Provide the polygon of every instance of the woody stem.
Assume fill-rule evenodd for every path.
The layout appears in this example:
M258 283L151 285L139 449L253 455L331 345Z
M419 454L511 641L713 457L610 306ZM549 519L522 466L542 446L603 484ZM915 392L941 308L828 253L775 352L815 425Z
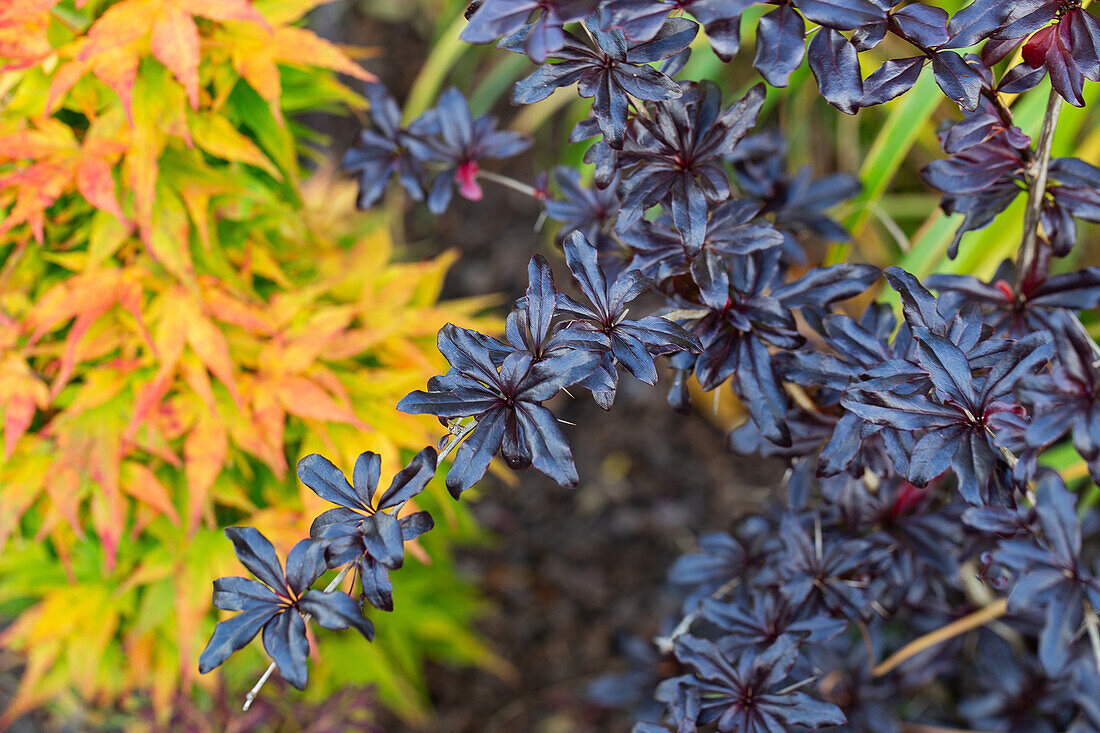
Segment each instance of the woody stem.
M1024 226L1023 238L1017 259L1017 292L1021 291L1021 286L1034 266L1037 258L1039 245L1038 232L1046 190L1051 153L1054 135L1062 105L1062 97L1052 88L1049 98L1037 148L1037 155L1032 164Z
M541 198L536 188L510 177L489 171L479 170L476 177L496 183L536 199Z

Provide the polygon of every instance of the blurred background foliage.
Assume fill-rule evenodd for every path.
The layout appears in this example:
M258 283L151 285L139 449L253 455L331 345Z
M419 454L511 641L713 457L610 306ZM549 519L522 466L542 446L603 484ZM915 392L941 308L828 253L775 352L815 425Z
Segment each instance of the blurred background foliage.
M0 726L43 706L75 728L167 724L182 711L208 711L231 689L227 710L241 723L235 698L268 664L257 644L217 675L198 676L195 662L212 629L211 580L241 572L220 528L239 523L257 526L286 550L305 535L322 502L297 482L292 466L304 454L322 451L349 466L363 449L382 454L389 474L442 431L433 421L397 414L393 404L442 368L434 333L447 320L490 330L497 324L480 316L495 298L439 301L442 284L455 252L406 263L382 216L354 213L354 185L316 166L318 135L295 120L305 112L362 110L363 100L333 72L369 78L343 50L294 24L317 0L125 0L121 2L20 0L0 6L0 294L0 615L5 687L10 688ZM471 630L481 603L452 567L452 544L478 541L479 531L440 485L417 501L438 519L394 584L400 614L376 615L377 643L322 632L318 654L343 663L315 664L303 705L373 684L373 698L411 721L427 711L422 669L425 658L491 666L497 662ZM264 704L288 707L270 694ZM216 716L204 724L222 730Z
M467 511L435 486L420 502L438 521L395 583L399 614L374 616L379 633L373 645L320 631L319 657L355 663L313 664L308 692L289 700L268 693L246 719L226 691L246 689L266 664L258 647L231 660L221 677L198 678L194 662L216 619L209 606L211 578L239 572L219 527L252 523L287 548L305 533L316 504L293 479L292 462L314 450L338 457L347 468L362 449L381 452L389 470L440 434L437 424L397 413L392 405L440 369L433 333L446 320L485 330L489 298L439 301L454 242L468 250L455 291L478 293L489 269L494 289L522 290L524 265L539 243L552 250L553 228L501 245L502 220L530 233L539 206L498 190L480 204L460 203L438 222L394 193L382 213L354 216L351 184L329 172L360 123L359 59L403 100L408 119L427 108L448 83L467 91L475 115L494 110L509 127L534 135L538 143L507 172L524 181L560 162L579 165L587 144L569 145L567 135L591 104L566 89L535 105L514 109L506 102L512 84L534 68L523 56L459 42L466 0L12 0L0 8L0 410L0 617L7 678L22 677L2 723L35 707L96 725L199 723L219 728L219 710L242 727L266 720L329 721L337 730L376 699L413 722L425 716L428 696L420 669L428 657L507 669L470 630L481 605L475 591L455 576L452 546L483 539ZM1023 199L985 229L966 235L956 261L945 255L960 217L946 217L917 171L942 155L935 129L958 114L926 75L909 95L849 118L826 106L805 66L784 90L771 89L762 119L785 133L791 169L858 174L864 193L834 212L854 232L851 243L819 248L820 259L898 264L914 273L963 272L988 277L1019 245ZM685 77L714 79L732 99L757 79L751 65L760 6L744 13L741 53L726 66L698 38ZM1100 164L1099 85L1089 85L1084 109L1064 108L1053 152ZM1037 136L1048 91L1048 82L1012 102L1023 132ZM1095 226L1083 234L1067 268L1100 263ZM1076 453L1050 451L1066 477L1088 481ZM894 51L889 41L860 57L870 70ZM737 405L721 404L718 421L737 421ZM1100 337L1100 321L1086 313L1086 324ZM492 246L496 264L475 255ZM309 707L329 699L325 717ZM953 13L964 0L937 3ZM373 697L352 688L374 684Z

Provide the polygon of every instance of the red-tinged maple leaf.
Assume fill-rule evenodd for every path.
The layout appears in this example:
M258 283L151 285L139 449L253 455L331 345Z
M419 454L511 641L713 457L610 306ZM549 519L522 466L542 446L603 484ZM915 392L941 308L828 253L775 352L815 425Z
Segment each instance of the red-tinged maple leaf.
M106 50L88 59L77 58L88 43L86 38L80 38L58 52L60 56L73 59L59 65L52 78L47 94L45 115L53 114L64 97L80 79L90 72L119 96L130 123L134 125L133 108L133 91L140 60L140 53L134 44Z
M98 209L112 215L125 225L130 226L127 218L123 212L115 195L114 164L125 148L123 143L113 140L92 139L85 141L82 152L76 165L75 178L77 189L88 202Z
M136 394L134 406L129 424L123 434L123 444L129 448L134 442L138 429L158 407L167 395L175 380L176 372L176 363L161 364L151 380L141 385Z
M354 318L355 312L353 306L332 306L318 311L308 322L297 328L288 337L279 332L261 349L258 359L261 369L277 372L300 373L309 368L348 327Z
M60 2L60 0L5 0L4 5L0 6L0 28L8 27L19 24L29 17L34 17L49 10Z
M273 390L287 413L309 420L343 423L362 429L369 429L350 409L338 403L331 394L314 381L303 375L271 375L267 381L267 386Z
M143 464L132 461L127 461L122 465L121 482L122 491L149 506L159 514L163 514L169 517L173 523L179 523L179 516L168 491L150 468Z
M0 6L0 60L6 59L7 63L0 62L0 72L15 69L29 68L51 55L53 51L47 32L50 20L49 10L60 0L5 0Z
M140 271L133 269L89 272L74 276L56 285L44 294L31 310L25 322L26 327L33 329L29 342L31 347L46 334L64 323L74 320L65 338L65 348L58 373L51 388L51 395L56 396L69 380L75 367L77 345L95 322L117 304L133 317L143 338L151 345L153 340L145 325L141 304L143 292Z
M162 297L156 304L159 316L154 325L152 341L154 354L158 360L156 372L152 378L138 388L130 421L123 435L123 442L128 445L132 443L140 426L161 409L162 403L176 379L178 365L182 357L187 340L187 320L182 310L170 303L176 296L175 292Z
M166 66L184 87L191 105L196 110L199 106L199 83L200 41L198 28L190 14L177 5L168 5L154 22L152 27L151 48L153 55Z
M207 277L201 281L202 288L203 308L205 313L216 320L242 328L251 333L268 336L277 333L277 327L265 308L244 296L239 296L229 291L225 284L213 278Z
M54 163L36 163L14 172L0 177L0 191L10 188L15 188L15 202L0 226L0 233L5 232L22 223L28 223L36 240L41 244L44 240L45 212L65 191L71 178L71 168Z
M0 137L0 162L16 163L15 169L0 177L0 191L14 191L15 202L0 226L0 234L22 223L27 223L39 243L44 240L45 212L61 195L75 187L91 205L112 215L129 227L129 223L116 197L116 186L112 169L127 146L119 140L100 137L90 131L83 144L77 142L69 128L57 120L47 119L37 123L37 127L23 130Z
M217 402L208 373L204 365L192 356L188 355L181 361L181 369L184 380L196 396L200 398L210 411L217 412Z
M198 16L219 22L234 21L248 21L270 31L270 27L260 13L246 0L124 0L107 9L89 29L86 44L77 57L77 61L87 61L102 53L129 46L149 35L152 55L168 68L184 88L191 106L199 108L199 89L200 35L193 16Z
M57 513L70 527L78 538L84 539L85 535L79 512L82 496L80 489L81 479L79 472L70 465L57 460L51 468L49 480L45 482L45 490L50 500L50 504Z
M278 64L289 64L327 68L366 81L374 81L378 78L358 66L338 47L305 29L289 26L276 27L271 35L262 35L246 26L219 33L216 39L230 47L230 58L235 69L268 103L276 119L282 120L278 103L281 95L281 85Z
M246 384L247 393L252 407L251 424L244 427L260 443L259 449L253 451L256 456L265 462L280 479L284 478L287 468L284 440L285 426L287 417L286 412L278 398L266 386L261 380L250 378Z
M167 76L142 73L134 87L133 110L134 123L129 140L129 149L125 158L126 180L133 195L135 218L140 230L142 240L151 255L167 269L182 280L191 279L192 267L188 246L189 222L185 208L175 195L158 184L160 157L170 136L179 137L189 148L192 144L181 88L165 83Z
M54 439L57 458L54 467L67 466L78 474L90 477L99 489L92 492L92 525L104 551L104 564L107 571L114 569L120 542L125 528L126 505L122 496L119 475L122 458L122 450L118 435L108 428L93 433L80 429L68 429L63 425L42 433Z
M226 429L220 417L210 412L205 405L198 405L196 422L184 440L184 464L188 495L187 521L190 533L196 532L203 520L214 518L208 502L210 492L225 463L228 450L228 437Z
M0 406L4 414L4 459L10 459L18 442L30 427L37 409L45 409L49 403L49 391L44 382L32 372L25 359L14 353L9 353L0 360Z
M377 77L355 63L337 46L306 29L293 26L284 26L275 30L271 45L274 60L280 63L327 68L340 73L349 75L363 81L377 81Z
M180 309L184 319L188 344L205 366L226 387L237 406L243 409L244 404L236 383L236 369L224 333L208 318L201 311L201 306L193 299L185 297L180 304Z

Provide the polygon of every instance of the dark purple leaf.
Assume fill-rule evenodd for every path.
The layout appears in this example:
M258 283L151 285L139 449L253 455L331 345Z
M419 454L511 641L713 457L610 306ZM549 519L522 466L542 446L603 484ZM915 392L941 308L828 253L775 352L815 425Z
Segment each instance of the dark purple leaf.
M975 0L951 17L948 27L950 40L941 47L957 49L969 47L990 36L1004 24L1012 8L1012 3L1001 0Z
M791 445L791 433L786 423L787 401L786 395L772 366L771 357L766 346L757 339L750 336L740 341L735 387L739 396L747 404L750 414L764 437L776 444L782 446Z
M946 323L938 310L935 297L911 274L897 267L890 266L883 272L892 288L897 291L901 299L905 320L912 326L922 326L934 333L941 334L946 332Z
M909 90L917 82L926 58L919 56L905 59L889 59L866 79L863 84L864 95L860 103L861 107L867 107L882 104L901 95Z
M266 604L273 605L273 612L280 603L280 599L264 584L252 579L237 577L222 577L213 581L213 604L217 609L232 611L242 611L249 607L254 607Z
M968 65L959 54L953 51L940 51L933 55L932 66L935 80L945 94L964 109L973 110L977 108L981 99L982 85L982 77Z
M853 297L865 291L881 274L879 269L871 265L841 264L820 268L814 268L797 280L775 288L771 295L782 302L788 307L822 306Z
M349 508L361 506L361 500L342 472L326 458L318 454L310 454L301 459L297 465L297 475L302 482L324 500Z
M974 389L971 367L966 355L949 339L933 333L922 327L916 327L912 333L917 340L917 357L920 364L931 380L934 388L942 400L955 403L972 411L977 409L977 395Z
M379 500L377 508L381 510L399 506L403 504L421 492L434 475L436 470L436 450L431 447L426 447L413 458L408 465L395 475L389 487Z
M500 448L504 434L504 409L496 407L481 415L477 426L458 448L454 462L446 477L446 485L451 494L457 499L461 493L476 484L484 475L492 458Z
M381 466L381 459L379 455L368 451L361 454L357 459L354 467L352 484L355 490L358 501L358 506L367 509L371 508L374 494L379 482ZM343 504L353 509L355 505Z
M516 411L517 418L527 434L532 457L532 465L562 486L571 488L576 486L579 480L567 440L551 411L538 405L525 405Z
M956 451L960 445L960 441L969 429L963 425L929 431L924 434L913 449L907 474L908 480L918 486L926 485L950 467Z
M310 539L305 539L298 542L291 550L286 559L286 580L289 588L295 596L301 596L327 569L324 544Z
M218 622L211 638L199 658L198 668L201 674L206 674L222 664L231 654L247 645L274 616L280 613L278 606L254 606L227 620Z
M817 81L820 92L830 104L846 114L855 114L863 97L863 86L857 51L848 39L836 30L826 27L820 30L811 41L808 48L809 65Z
M230 527L225 530L226 536L232 541L236 555L242 564L260 580L278 593L286 593L286 583L282 566L271 542L253 527Z
M402 532L397 519L390 514L383 512L377 512L362 520L362 532L363 542L370 556L379 563L390 569L396 569L402 567L404 556L404 552Z
M353 628L360 632L370 642L374 637L374 628L372 622L363 616L359 606L347 595L341 591L325 592L310 590L299 600L299 607L305 612L311 614L314 620L323 628L334 630Z
M407 542L415 539L426 532L434 528L434 521L431 516L427 511L419 511L412 514L406 515L399 518L399 524L401 528L403 540Z
M805 24L801 15L790 6L784 4L763 16L758 23L756 51L753 65L770 85L777 87L787 87L791 73L800 66L805 56Z
M885 19L886 15L883 10L867 0L797 0L797 6L808 19L821 25L828 29L843 30L850 30Z
M890 16L891 23L902 36L913 41L919 46L927 48L940 46L949 40L948 26L948 15L946 11L940 8L921 3L915 3L903 7Z
M306 635L306 627L301 615L295 609L289 609L272 618L263 628L263 644L268 654L276 664L280 674L287 683L299 690L304 689L308 679L308 668L309 642Z
M900 395L889 392L871 392L857 389L848 393L842 400L842 405L851 412L870 422L895 428L901 430L917 430L943 428L958 424L963 418L959 411L950 407L936 404L923 395Z

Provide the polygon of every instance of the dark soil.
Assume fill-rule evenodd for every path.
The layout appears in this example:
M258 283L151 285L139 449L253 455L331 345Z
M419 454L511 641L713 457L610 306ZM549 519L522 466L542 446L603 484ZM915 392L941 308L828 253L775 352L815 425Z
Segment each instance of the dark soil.
M506 682L484 673L446 668L432 668L429 678L439 720L429 729L448 732L573 733L629 730L629 717L620 711L603 711L585 700L585 688L598 675L624 666L615 653L615 635L622 631L651 639L663 617L677 608L675 599L660 591L665 573L675 556L694 547L695 537L702 531L728 528L732 518L757 505L777 479L778 466L755 459L738 458L724 453L722 434L698 416L680 417L665 406L662 391L635 382L622 390L613 412L606 414L585 401L561 406L560 416L579 425L569 431L582 482L578 490L563 489L533 472L521 474L514 489L492 481L475 507L477 515L500 538L495 550L465 553L463 567L477 579L497 609L480 627L495 650L517 668L516 679Z

